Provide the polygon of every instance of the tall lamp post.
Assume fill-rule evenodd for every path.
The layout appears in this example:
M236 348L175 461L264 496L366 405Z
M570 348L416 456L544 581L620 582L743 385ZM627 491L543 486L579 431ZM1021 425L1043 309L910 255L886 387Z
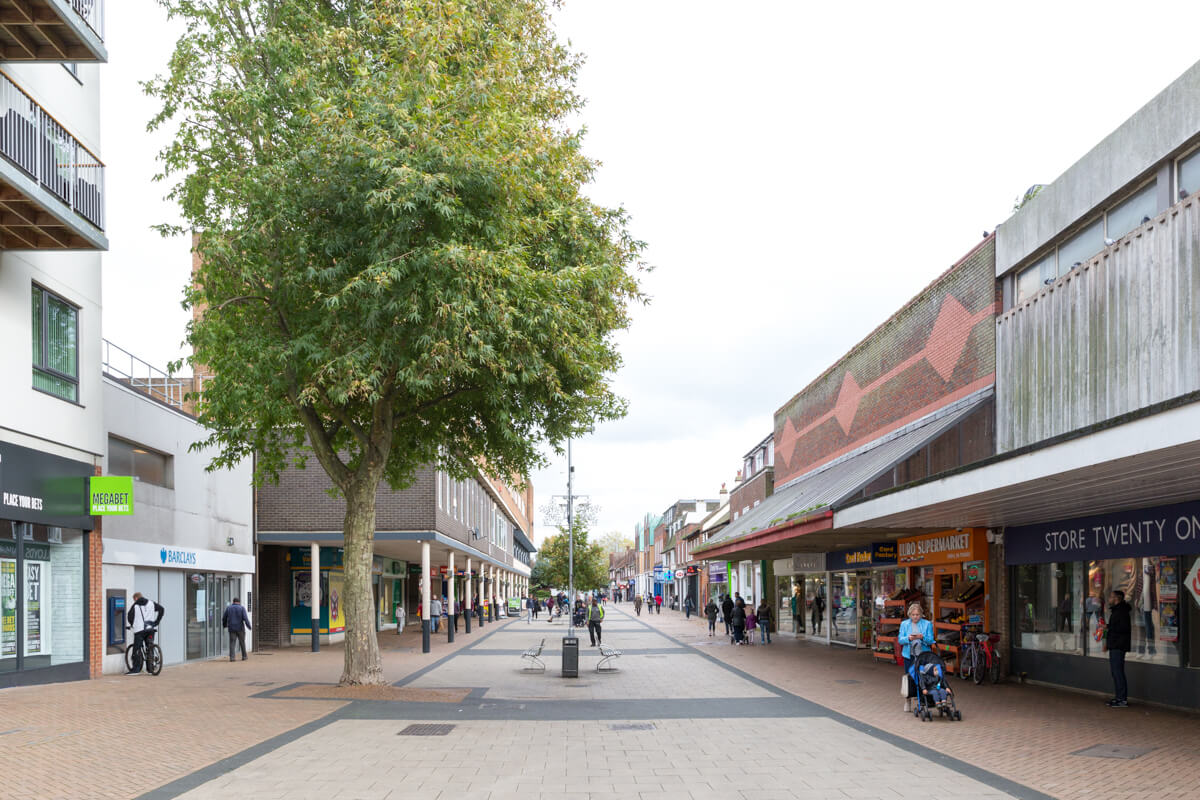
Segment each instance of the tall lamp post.
M574 603L575 597L573 577L573 468L571 454L571 440L568 439L568 483L567 508L569 559L569 603ZM573 606L569 606L568 610L571 611L569 622L572 635L575 627L574 622Z

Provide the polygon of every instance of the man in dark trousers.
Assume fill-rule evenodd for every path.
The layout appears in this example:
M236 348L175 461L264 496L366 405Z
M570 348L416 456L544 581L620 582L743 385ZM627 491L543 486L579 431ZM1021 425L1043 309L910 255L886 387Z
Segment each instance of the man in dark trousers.
M594 595L591 600L591 605L588 607L586 617L588 630L591 641L591 646L594 647L601 643L602 632L601 625L605 614L604 609L597 601L597 599Z
M245 631L252 628L247 612L240 602L238 597L234 597L231 603L224 611L222 623L229 633L229 659L232 663L235 659L235 644L240 645L242 661L247 659L247 653L245 643Z
M127 619L130 628L134 634L134 648L132 669L124 674L130 675L140 673L144 662L143 651L146 639L157 627L161 622L165 610L161 605L144 596L139 592L135 592L132 597L133 602L127 613Z
M1110 613L1107 629L1106 645L1109 652L1110 668L1114 683L1115 697L1106 704L1111 708L1127 708L1127 682L1125 674L1125 655L1131 648L1131 607L1125 600L1125 593L1120 590L1114 590L1110 597Z
M726 594L721 605L721 609L725 626L725 631L726 635L732 635L732 614L734 610L734 602L730 596Z

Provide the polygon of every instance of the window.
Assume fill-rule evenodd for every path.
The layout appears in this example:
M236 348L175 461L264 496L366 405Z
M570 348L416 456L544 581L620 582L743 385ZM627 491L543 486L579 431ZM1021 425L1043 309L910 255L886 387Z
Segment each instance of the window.
M1079 654L1083 652L1083 627L1080 623L1083 603L1080 599L1083 587L1082 572L1078 563L1049 563L1014 567L1014 588L1015 594L1013 606L1015 631L1014 644L1023 649Z
M1019 273L1016 280L1016 302L1023 302L1038 293L1048 280L1052 280L1056 275L1056 255L1053 250L1033 265Z
M138 481L166 488L173 488L173 459L169 456L164 455L135 444L113 437L109 437L108 450L108 473L112 475L125 475L134 477Z
M1157 211L1157 188L1155 182L1151 181L1107 213L1107 233L1108 237L1115 239L1120 237L1142 224L1145 217L1153 217Z
M1181 195L1185 193L1190 195L1200 190L1200 148L1187 155L1178 161L1177 183Z
M1103 219L1096 219L1089 224L1060 246L1058 250L1058 266L1057 275L1061 276L1069 272L1074 264L1083 261L1100 252L1104 247Z
M32 290L32 334L33 388L72 402L78 402L78 309L62 299L35 285Z

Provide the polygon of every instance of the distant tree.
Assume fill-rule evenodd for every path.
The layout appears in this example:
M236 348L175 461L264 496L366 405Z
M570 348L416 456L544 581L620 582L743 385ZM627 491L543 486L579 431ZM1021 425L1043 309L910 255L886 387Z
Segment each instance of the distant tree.
M575 527L574 548L574 586L576 590L585 591L602 588L608 585L608 563L606 553L599 544L589 542L587 528L577 523ZM560 532L544 541L533 566L533 580L540 586L545 588L566 589L569 585L569 543L565 527Z
M633 548L634 544L632 537L623 534L618 531L611 531L604 534L598 538L597 542L603 549L607 553L620 553Z
M583 192L597 165L582 153L581 133L568 125L583 103L575 90L579 59L556 40L546 0L338 0L159 0L170 16L186 25L165 74L144 86L162 105L150 128L173 128L174 140L158 155L187 228L197 231L198 270L186 291L186 305L203 311L188 328L192 367L212 373L197 407L219 469L254 455L257 481L276 479L290 460L302 467L314 456L346 503L343 527L347 629L342 684L382 683L370 583L378 488L383 481L396 490L412 483L418 469L434 463L461 479L483 466L494 478L527 475L545 462L539 443L561 444L625 413L608 382L621 361L612 335L629 325L629 304L643 300L636 276L640 243L629 237L625 212L596 205Z

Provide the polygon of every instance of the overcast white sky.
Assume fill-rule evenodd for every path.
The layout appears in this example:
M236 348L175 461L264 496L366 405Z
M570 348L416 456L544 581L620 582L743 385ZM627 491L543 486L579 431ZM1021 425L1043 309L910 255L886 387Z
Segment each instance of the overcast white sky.
M651 305L636 310L633 328L619 338L626 363L614 385L630 402L630 416L574 444L576 490L602 507L599 529L630 533L643 512L660 512L680 498L716 497L722 482L731 483L743 453L772 430L773 412L1005 219L1027 186L1052 180L1199 58L1200 2L1165 3L1138 14L1128 2L895 3L715 2L696 0L569 0L557 17L562 35L588 57L578 86L589 102L581 121L588 126L587 151L604 163L590 194L600 203L624 206L655 270L643 280ZM190 267L187 241L162 241L148 226L175 218L162 185L151 183L159 141L144 132L154 109L135 83L163 70L176 35L154 0L109 0L106 27L110 62L102 70L102 154L107 167L109 252L104 263L104 336L159 367L180 355L187 315L178 304ZM551 494L565 494L565 458L533 476L539 507Z

